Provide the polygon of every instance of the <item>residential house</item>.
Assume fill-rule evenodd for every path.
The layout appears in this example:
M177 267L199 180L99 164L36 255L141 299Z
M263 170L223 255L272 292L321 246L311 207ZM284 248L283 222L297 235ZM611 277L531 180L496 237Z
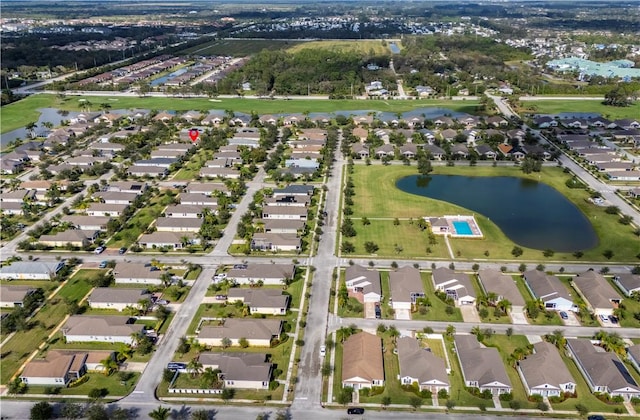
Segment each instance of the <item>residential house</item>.
M416 157L418 150L418 149L417 145L408 143L404 145L399 148L399 151L403 158L412 159Z
M250 244L250 248L253 250L279 252L277 251L290 252L296 252L302 250L302 244L301 239L294 234L264 233L255 233Z
M356 158L362 159L366 159L370 157L369 145L362 143L356 143L352 145L352 150Z
M290 299L290 295L284 295L281 290L275 289L253 288L248 289L240 288L232 288L228 290L227 303L232 304L239 301L248 306L251 314L280 315L286 315Z
M256 223L261 223L263 227L265 233L290 234L296 235L301 232L305 230L305 222L301 220L293 220L271 219L261 219Z
M119 311L123 311L128 307L142 309L141 301L146 300L151 300L151 294L145 289L114 288L112 287L96 287L91 292L87 300L90 308L95 309L110 309Z
M205 325L201 327L197 337L198 343L209 346L222 346L222 340L226 338L230 340L232 346L239 346L239 340L243 338L247 340L250 346L270 347L271 341L275 338L279 337L282 332L282 321L274 319L246 318L228 318L218 325Z
M569 338L567 340L567 348L576 365L585 379L591 391L608 394L612 397L621 396L627 401L633 398L640 398L640 388L636 383L616 354L605 351L602 347L597 347L588 339Z
M634 293L640 293L640 275L636 274L626 273L621 274L616 274L613 279L614 283L618 286L625 296L630 297Z
M428 156L435 160L442 160L446 153L443 149L435 145L431 144L424 144L423 148Z
M263 353L223 353L203 352L198 355L198 360L204 369L209 368L220 371L219 376L223 381L225 388L240 389L245 389L268 390L272 376L273 364L267 361L267 355Z
M52 262L36 261L15 261L10 264L0 267L0 279L7 280L52 280L57 274L65 265L65 263L61 261Z
M96 231L107 231L107 225L111 217L101 216L93 216L71 215L67 215L62 217L61 221L70 225L75 229L90 231L91 230Z
M493 269L482 269L478 271L478 277L481 287L486 295L493 293L496 295L496 303L502 300L508 300L512 305L512 310L520 312L525 305L525 301L518 289L515 282L511 276L504 274L497 270Z
M637 371L640 372L640 344L634 344L636 345L629 346L627 349L627 358Z
M560 396L565 393L576 393L576 383L555 346L544 341L533 344L534 349L534 353L528 356L523 360L519 361L517 368L528 395L542 395L543 397Z
M466 387L477 388L482 392L489 390L492 395L497 395L510 393L512 389L511 381L508 376L503 362L497 349L491 347L487 347L480 343L474 335L454 335L454 343L456 352L461 368L464 381Z
M93 194L93 197L97 199L106 204L120 204L131 205L137 200L138 194L131 192L115 192L108 191L104 192L97 192Z
M395 311L401 310L410 312L417 299L425 296L422 280L419 270L409 266L405 266L389 273L389 283L392 301L392 306Z
M399 362L400 378L401 385L411 385L416 383L421 391L428 390L435 394L441 390L450 391L450 382L444 360L432 353L430 349L421 347L419 341L411 337L402 337L397 339L397 350Z
M228 188L224 183L206 182L189 182L185 188L185 192L195 194L215 195L218 193L222 193L228 196L231 194Z
M596 316L602 315L607 316L613 315L614 309L618 307L622 299L621 297L602 275L592 270L579 274L572 279L572 284L574 288L585 301L589 310Z
M313 185L297 185L293 184L295 185L290 185L284 188L278 189L273 190L273 197L282 196L292 196L305 195L312 196L315 188Z
M22 307L24 302L25 298L37 290L33 286L23 285L10 286L0 285L0 307L7 308Z
M264 264L252 263L242 267L246 268L232 268L227 274L227 278L238 284L257 284L260 280L265 285L282 285L286 279L292 280L295 275L296 267L292 264Z
M382 387L385 380L384 373L382 347L382 340L378 336L364 332L360 332L347 338L343 344L342 383L342 387L350 387L357 391L361 389L377 386Z
M200 169L199 175L202 177L209 178L234 179L238 179L241 177L241 173L238 169L234 168L224 167L204 167Z
M78 315L71 315L61 329L67 343L78 342L93 342L122 343L132 345L135 343L135 335L144 333L144 324L135 324L133 318L126 316L100 316Z
M117 262L113 270L114 279L116 284L135 284L158 285L162 284L162 272L149 264L128 262Z
M87 215L93 217L120 217L129 206L126 204L116 204L94 203L90 203L88 208L86 210Z
M608 176L610 180L619 181L640 181L640 170L633 170L629 171L625 171L609 172Z
M144 234L140 236L138 242L142 247L147 249L166 248L177 250L185 248L190 245L197 245L201 243L200 239L192 232L161 232L157 231L150 234Z
M350 295L352 295L358 299L361 303L376 302L380 302L382 297L380 274L377 270L371 270L356 264L347 267L345 271L345 283Z
M466 273L459 273L445 267L440 267L433 270L433 280L435 288L445 293L447 296L452 298L456 305L464 305L473 304L476 298L475 291L469 277Z
M99 231L95 230L72 230L74 229L60 232L50 235L43 235L39 237L38 242L44 246L57 247L64 247L70 245L74 247L87 247L98 237Z
M166 217L171 218L198 218L202 217L203 209L204 206L192 205L186 205L181 204L177 205L170 205L165 209L164 213Z
M164 167L152 166L142 166L135 164L126 169L129 176L144 177L146 176L154 178L163 178L167 176L169 172L168 168Z
M0 212L4 215L23 215L24 213L23 203L11 202L2 202L1 206L0 207Z
M203 222L202 218L174 217L158 217L156 220L156 227L158 232L188 232L195 233L199 232L202 226Z
M263 200L263 206L282 206L305 207L309 206L311 201L311 197L305 195L299 196L292 195L288 196L281 195L273 197L265 197Z
M561 282L556 276L550 275L538 270L528 270L523 275L527 288L535 299L540 299L546 309L550 310L565 311L576 311L578 310L567 290Z
M108 185L106 191L110 192L127 193L133 193L139 195L144 193L148 187L147 183L143 182L135 181L111 181Z
M262 210L262 219L277 219L300 220L307 220L308 210L306 207L284 206L265 206Z
M64 387L73 381L80 379L88 371L103 371L104 367L101 362L108 358L114 358L114 352L108 351L50 350L44 359L34 359L28 362L25 366L19 377L22 383L31 386L57 386Z

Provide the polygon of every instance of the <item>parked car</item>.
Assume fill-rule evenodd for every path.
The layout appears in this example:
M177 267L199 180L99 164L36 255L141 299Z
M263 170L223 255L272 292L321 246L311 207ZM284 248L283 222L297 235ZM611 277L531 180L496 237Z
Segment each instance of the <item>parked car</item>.
M609 318L605 315L601 314L602 315L599 315L600 320L604 323L608 323L609 322Z
M321 357L325 357L326 353L326 346L321 346L320 349L320 355Z
M99 264L99 268L101 268L102 269L107 267L108 263L109 262L105 260L103 261Z
M119 250L119 254L122 255L126 253L127 249L126 247L121 247Z
M365 410L364 408L359 407L356 407L352 408L348 408L347 410L347 414L364 414Z
M160 299L156 300L155 304L160 305L166 305L170 303L170 301L163 299Z
M608 317L608 318L612 324L617 324L618 322L618 318L612 315Z
M605 420L605 417L601 415L591 415L587 417L587 420Z
M381 307L377 304L376 303L375 310L375 317L376 319L380 319L381 317Z
M226 300L227 298L227 296L225 295L216 295L215 298L217 300Z
M106 248L102 246L100 246L98 247L94 250L95 255L96 254L101 254L105 249Z
M563 320L567 320L568 318L568 314L566 312L562 311L558 313Z

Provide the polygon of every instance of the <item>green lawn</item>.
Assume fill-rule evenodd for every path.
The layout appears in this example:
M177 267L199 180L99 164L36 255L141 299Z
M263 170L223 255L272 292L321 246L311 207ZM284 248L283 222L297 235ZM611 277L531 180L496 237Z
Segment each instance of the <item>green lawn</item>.
M360 54L369 54L372 50L376 56L385 55L390 55L390 50L386 41L378 40L332 40L326 41L315 41L300 43L288 49L292 52L298 52L307 49L322 49L339 52L350 52ZM402 43L395 43L400 47Z
M549 100L521 101L521 106L518 110L519 113L555 114L563 112L580 112L599 113L604 117L613 120L628 118L636 118L640 113L640 102L627 107L620 107L606 106L599 101L591 100L579 101L581 100L569 100L547 99Z
M274 390L237 389L235 389L233 399L244 399L260 401L269 400L281 400L285 388L281 384ZM180 373L176 379L173 386L174 388L191 389L203 389L201 384L200 375L193 376L187 373ZM164 397L171 397L175 394L169 394L167 388L168 383L163 387L159 387L158 392L159 396ZM221 400L221 394L198 394L197 398L208 398L217 400Z
M107 390L106 399L114 397L119 397L128 395L134 388L140 375L138 372L131 372L132 377L123 383L117 373L107 376L101 373L88 373L89 380L86 382L76 387L64 388L60 388L60 395L88 395L91 390L95 388L103 388ZM45 387L37 386L29 386L28 391L29 394L44 394Z
M353 176L356 194L354 198L354 218L365 216L369 218L414 218L452 214L474 214L485 238L481 239L467 239L457 238L451 240L452 248L456 256L465 259L485 259L488 251L489 258L506 259L514 259L510 252L516 244L506 237L498 227L485 216L450 203L403 192L394 186L400 178L417 173L415 167L374 165L370 166L356 165ZM585 251L582 260L608 261L602 254L607 249L615 250L611 261L637 261L637 238L630 227L621 225L618 221L618 216L607 215L604 208L592 204L587 201L588 195L586 190L566 188L565 181L570 177L559 167L544 167L541 173L526 175L517 167L471 167L467 165L451 167L441 166L434 167L434 174L445 174L467 176L511 176L529 179L546 183L560 192L577 206L592 222L600 243L593 249ZM376 228L368 238L380 246L379 256L394 258L395 252L383 254L387 249L383 243L388 242L386 237L380 235L389 231ZM533 260L538 261L543 258L541 251L523 247L524 253L519 259L524 261ZM556 253L552 258L555 261L574 261L577 259L570 253ZM358 220L353 221L358 232L373 227L373 223L364 227L358 225ZM399 244L406 250L413 248L413 243L406 241Z
M435 296L435 289L433 285L431 273L421 272L421 274L425 295L429 300L431 304L426 314L422 314L418 311L411 314L413 320L439 321L464 322L459 308L453 308L454 312L450 315L445 312L448 305Z
M113 110L136 108L183 111L208 109L227 110L248 113L255 112L259 114L298 113L308 112L321 112L330 113L341 110L372 110L392 112L404 112L423 107L441 107L461 112L474 113L479 103L478 101L420 100L410 101L373 101L351 100L268 100L237 98L224 99L190 98L123 97L108 100ZM105 102L106 97L82 96L70 96L60 100L54 95L40 94L30 96L20 101L4 106L0 110L1 129L3 133L22 127L28 123L37 121L39 117L38 108L50 107L72 111L81 111L79 99L85 99L92 103L97 104Z
M495 347L499 352L512 385L512 391L514 399L522 402L522 408L535 408L536 404L528 401L526 391L517 371L514 367L508 365L507 360L508 356L517 348L522 347L526 347L529 343L526 337L522 335L512 335L510 338L505 335L498 335L494 334L489 338L485 338L484 343L488 347ZM509 403L503 403L506 407Z
M200 170L204 165L206 161L212 159L213 155L213 151L203 149L199 149L197 153L191 157L175 175L170 180L177 181L191 181L199 176Z
M234 39L220 39L195 46L180 52L181 54L216 55L220 55L240 57L251 55L259 52L265 49L272 50L288 49L305 42L304 41L286 40Z
M93 270L79 270L62 288L55 297L45 303L40 310L30 321L31 329L17 332L2 348L2 357L0 361L0 383L6 384L30 354L42 344L53 330L64 318L67 313L67 307L63 299L80 300L88 293L91 287L87 280L93 275Z
M168 198L164 192L152 198L149 205L145 206L140 209L128 220L123 229L115 234L107 243L107 247L113 248L128 247L137 241L140 236L161 213L168 204L166 198Z
M436 356L440 358L445 361L446 366L446 359L444 346L442 340L436 339L424 338L421 340L425 348L429 348L432 353Z

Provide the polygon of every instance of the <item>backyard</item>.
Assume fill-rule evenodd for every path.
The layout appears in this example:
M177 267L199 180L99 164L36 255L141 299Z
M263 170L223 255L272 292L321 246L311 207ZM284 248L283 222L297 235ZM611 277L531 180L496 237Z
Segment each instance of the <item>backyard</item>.
M516 112L523 113L549 114L568 113L596 113L600 114L605 118L612 120L627 118L637 118L640 113L640 101L626 107L617 107L604 105L600 100L565 100L553 99L553 96L548 99L529 101L520 101L520 105Z

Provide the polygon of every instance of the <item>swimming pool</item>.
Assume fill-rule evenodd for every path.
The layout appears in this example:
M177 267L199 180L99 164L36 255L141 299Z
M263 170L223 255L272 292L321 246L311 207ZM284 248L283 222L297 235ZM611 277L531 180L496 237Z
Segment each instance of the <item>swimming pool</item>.
M473 235L473 233L469 224L467 221L452 221L453 226L454 226L456 236L457 235Z

